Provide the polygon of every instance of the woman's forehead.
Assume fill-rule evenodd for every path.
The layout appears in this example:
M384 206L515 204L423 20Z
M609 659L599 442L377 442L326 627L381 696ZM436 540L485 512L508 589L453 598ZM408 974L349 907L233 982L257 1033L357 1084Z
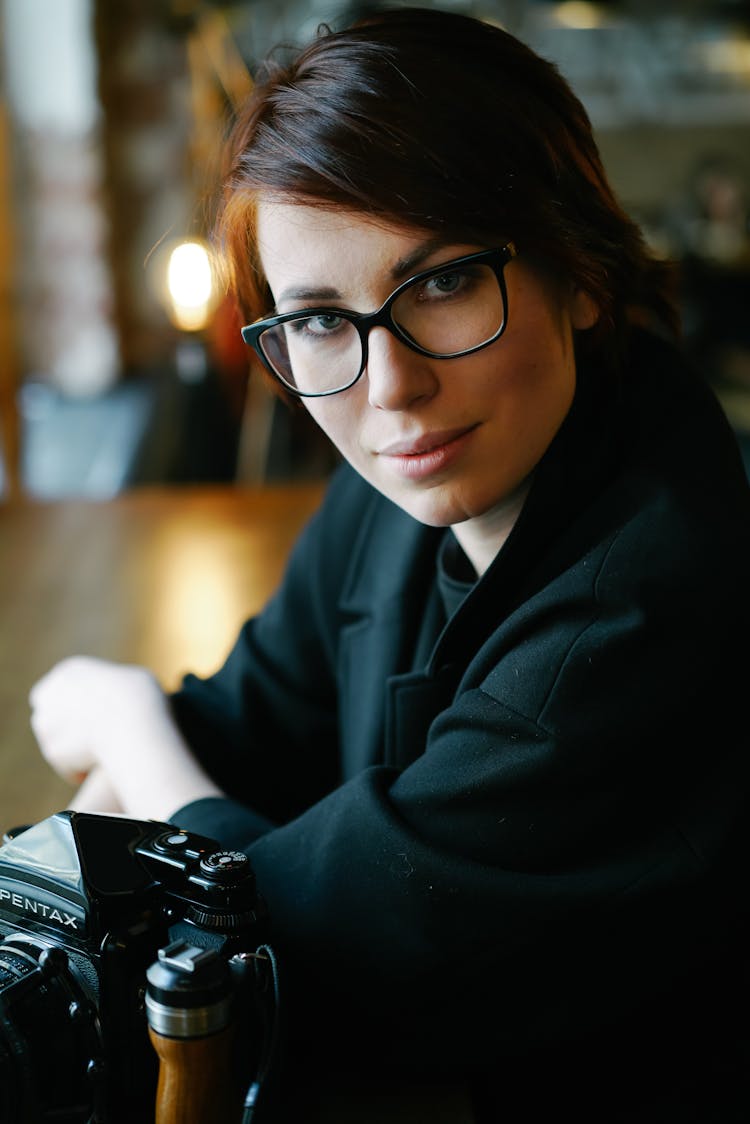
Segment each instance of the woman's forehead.
M259 255L265 272L274 288L282 281L286 283L306 277L340 279L347 284L356 284L359 277L382 277L395 284L421 269L440 262L441 258L477 248L473 245L456 242L444 234L389 222L360 212L321 207L296 201L262 200L258 207L256 235Z
M394 236L409 239L420 240L430 233L418 226L410 226L396 219L375 215L367 211L315 199L278 194L258 193L255 204L255 220L258 237L272 229L275 234L282 233L278 227L288 227L290 237L297 237L301 228L312 233L319 232L326 236L332 233L344 238L348 233L353 237L365 236L374 241L387 240Z

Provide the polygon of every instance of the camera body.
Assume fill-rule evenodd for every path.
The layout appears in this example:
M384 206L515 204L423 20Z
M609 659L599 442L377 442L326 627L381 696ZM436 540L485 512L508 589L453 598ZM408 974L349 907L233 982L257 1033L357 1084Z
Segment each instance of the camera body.
M253 952L266 938L267 914L246 855L223 849L213 840L162 823L66 811L9 835L0 849L0 1118L6 1124L50 1120L70 1122L99 1121L116 1124L153 1120L158 1065L149 1040L145 1004L147 970L165 950L177 944L210 952L228 963L241 1024L237 1060L246 1081L252 1072L253 1044Z

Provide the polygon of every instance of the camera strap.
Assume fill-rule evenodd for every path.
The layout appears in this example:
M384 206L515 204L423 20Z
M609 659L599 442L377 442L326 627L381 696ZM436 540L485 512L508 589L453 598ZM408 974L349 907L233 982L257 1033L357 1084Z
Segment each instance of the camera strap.
M281 1047L281 997L278 964L274 950L268 945L261 945L255 950L254 963L261 1016L263 1024L262 1041L256 1076L248 1089L243 1106L242 1124L263 1124L270 1121L267 1115L267 1102L280 1059Z

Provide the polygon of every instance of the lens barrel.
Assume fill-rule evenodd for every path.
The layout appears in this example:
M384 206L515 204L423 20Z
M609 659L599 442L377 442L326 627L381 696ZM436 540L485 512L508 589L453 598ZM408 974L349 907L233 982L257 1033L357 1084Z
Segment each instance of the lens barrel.
M43 946L27 940L17 940L0 945L0 1119L5 1124L19 1124L53 1115L65 1108L71 1113L59 1119L88 1119L96 1097L91 1078L99 1039L94 1010L71 972L66 951L58 946Z

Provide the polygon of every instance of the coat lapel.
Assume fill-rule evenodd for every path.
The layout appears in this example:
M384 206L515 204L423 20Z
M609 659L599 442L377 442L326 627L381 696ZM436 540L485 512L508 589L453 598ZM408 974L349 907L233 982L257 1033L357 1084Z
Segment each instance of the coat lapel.
M339 603L345 622L340 633L338 679L340 686L340 723L345 779L370 766L383 763L396 764L397 755L390 745L391 736L398 736L399 722L391 719L392 706L384 702L402 676L409 680L410 663L435 563L435 554L444 532L422 526L397 507L375 495L358 540Z

